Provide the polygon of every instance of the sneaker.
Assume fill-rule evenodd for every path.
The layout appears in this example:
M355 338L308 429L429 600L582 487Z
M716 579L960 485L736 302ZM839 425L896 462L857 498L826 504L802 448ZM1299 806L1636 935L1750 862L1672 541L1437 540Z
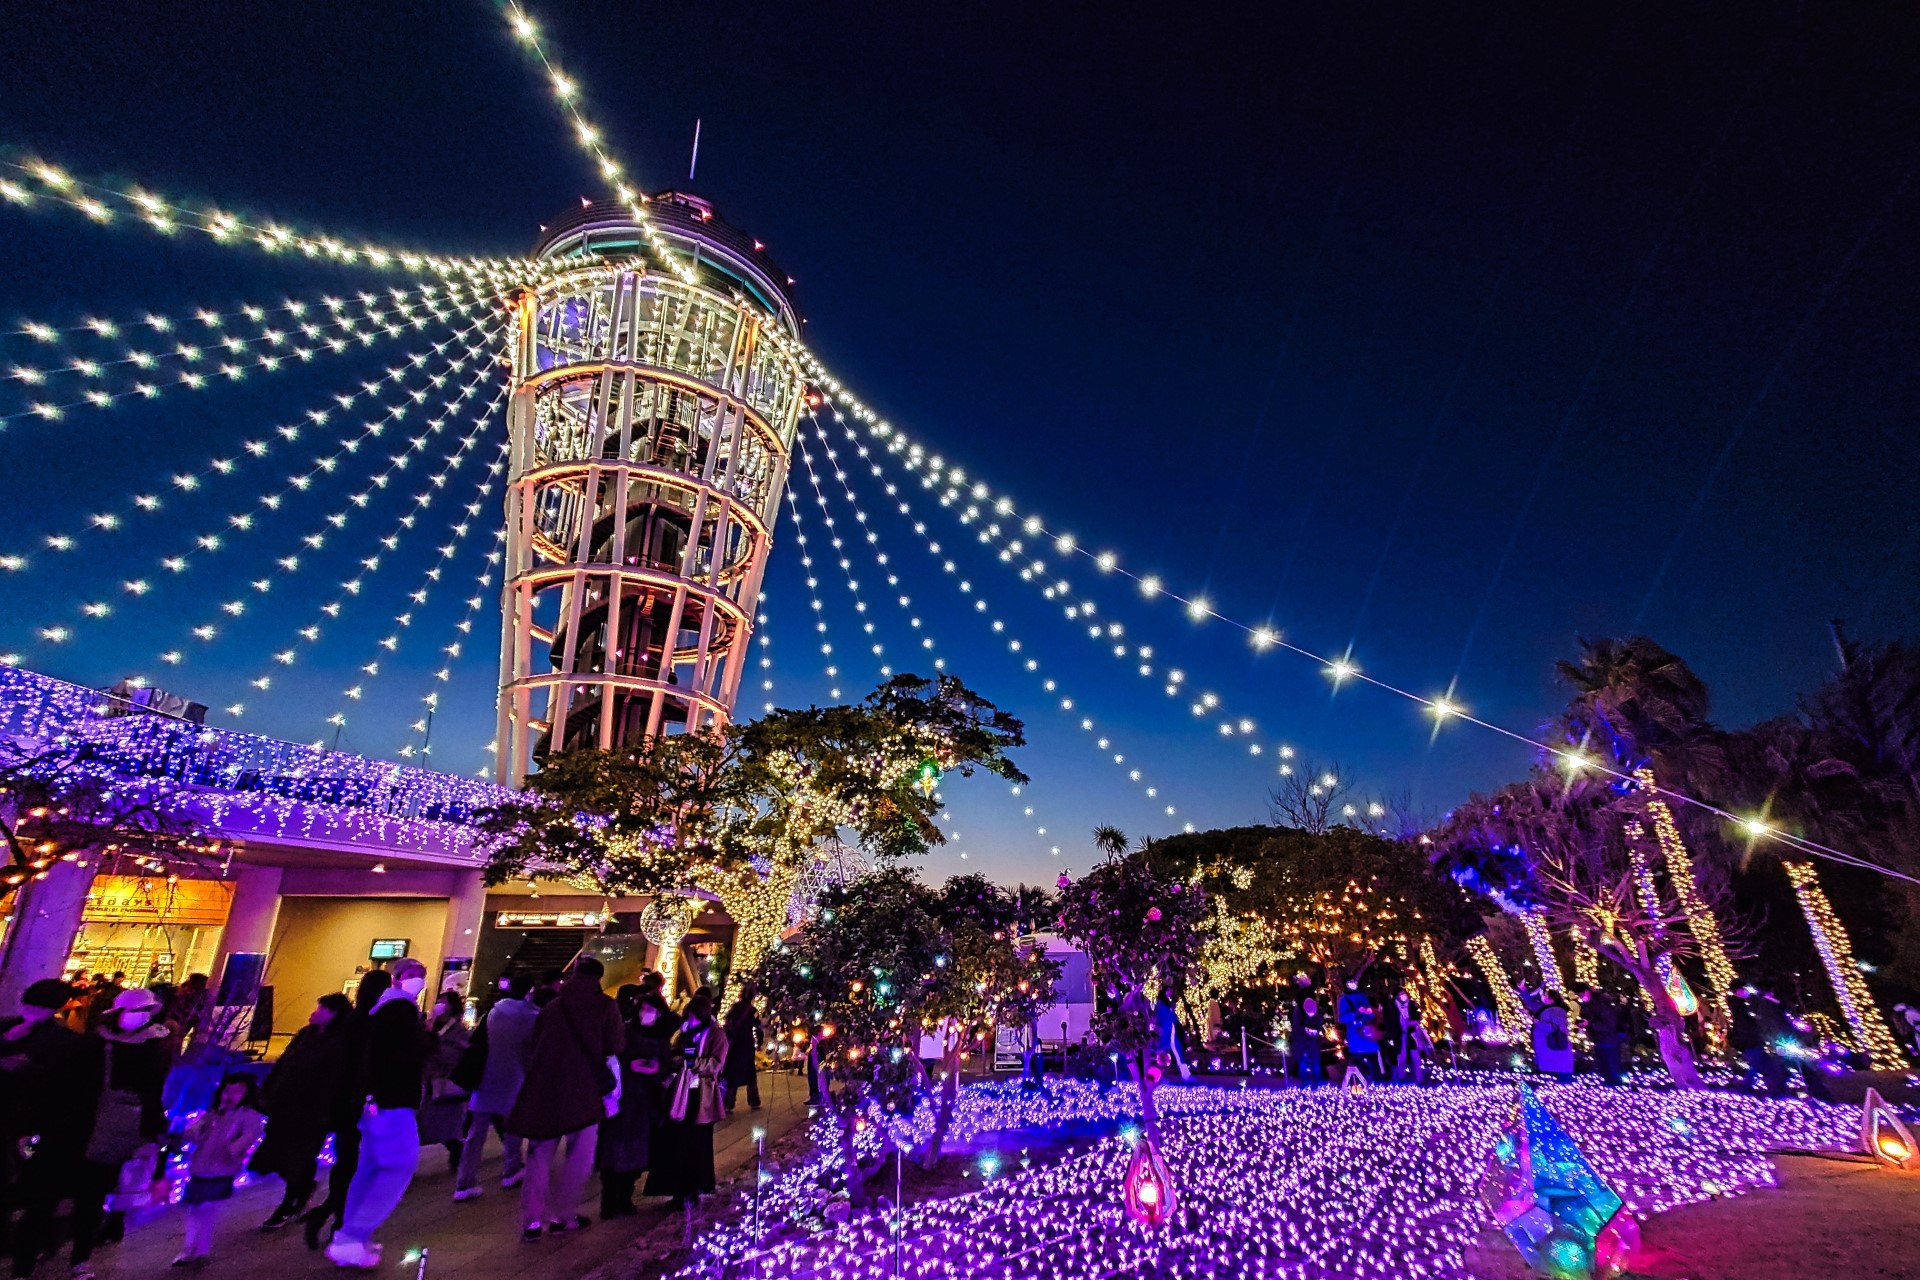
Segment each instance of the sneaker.
M524 1169L517 1170L502 1177L500 1184L502 1189L510 1189L519 1185L523 1182L525 1175Z
M197 1267L209 1260L207 1255L196 1254L188 1251L183 1251L171 1261L170 1266L176 1268L182 1268Z
M283 1205L275 1210L272 1215L259 1227L263 1231L271 1231L283 1228L301 1217L301 1211L296 1208L291 1208Z
M483 1193L483 1188L476 1186L457 1190L452 1193L453 1202L466 1202L480 1197Z
M543 1228L538 1222L524 1227L521 1238L523 1242L528 1244L537 1243L542 1238Z
M379 1246L355 1241L345 1241L337 1238L329 1243L325 1251L327 1257L337 1267L348 1267L371 1270L380 1264L381 1256Z
M305 1214L303 1218L303 1239L306 1246L310 1251L319 1251L323 1245L322 1234L332 1217L331 1211L323 1206Z
M558 1234L567 1232L584 1230L592 1224L592 1220L584 1215L576 1215L569 1220L558 1220L550 1221L548 1225L548 1234Z

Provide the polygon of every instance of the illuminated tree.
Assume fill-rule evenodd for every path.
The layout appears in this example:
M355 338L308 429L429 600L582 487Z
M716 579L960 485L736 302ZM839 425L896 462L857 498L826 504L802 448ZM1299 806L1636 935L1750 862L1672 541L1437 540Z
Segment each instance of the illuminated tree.
M1539 911L1549 929L1570 933L1617 964L1642 985L1653 1007L1661 1055L1676 1083L1692 1088L1699 1083L1684 1024L1695 1003L1676 962L1701 953L1688 910L1668 881L1650 874L1635 845L1645 838L1633 832L1633 811L1612 787L1592 779L1539 769L1527 780L1461 805L1432 837L1437 863L1464 885L1489 895L1511 914ZM1724 910L1723 901L1706 904Z
M1158 1146L1157 1112L1151 1095L1163 1068L1153 1060L1158 1037L1153 1003L1160 994L1177 1001L1195 978L1204 941L1202 927L1208 916L1208 894L1193 884L1183 882L1168 861L1158 856L1153 844L1125 853L1125 836L1116 829L1106 826L1095 831L1095 844L1108 854L1106 861L1076 881L1062 875L1058 900L1060 932L1085 950L1096 992L1106 998L1097 1002L1092 1031L1124 1056L1138 1088L1148 1139Z
M729 851L717 849L707 835L714 816L745 807L750 801L740 730L652 738L637 747L606 750L583 748L551 755L514 801L476 814L476 822L488 841L487 881L493 883L555 873L588 881L602 893L652 894L690 884L697 868L710 868Z
M1433 871L1423 847L1338 824L1320 832L1294 827L1251 827L1177 835L1156 843L1155 850L1209 892L1215 903L1205 929L1209 940L1201 962L1206 975L1195 985L1208 999L1256 985L1290 963L1320 966L1333 989L1387 955L1410 977L1416 970L1415 954L1419 938L1437 939L1444 949L1479 926L1463 891Z
M945 1003L950 989L961 981L954 966L951 941L940 920L940 898L905 869L889 868L822 893L817 915L767 952L752 975L766 999L769 1019L797 1045L810 1045L817 1056L822 1096L836 1125L849 1197L855 1204L864 1202L865 1171L858 1160L855 1134L869 1122L870 1107L895 1116L913 1113L925 1076L918 1058L918 1041L930 1008Z
M888 680L859 704L775 711L758 720L706 733L653 738L633 748L562 752L529 780L524 798L484 813L481 822L494 838L487 872L495 880L540 873L584 877L606 892L655 892L688 885L716 893L736 924L729 993L785 929L793 891L816 846L844 832L871 857L889 859L925 853L946 839L936 823L940 779L981 769L1015 782L1028 780L1006 753L1024 742L1022 723L948 674L931 680L903 673Z
M1047 956L1045 944L1032 935L1034 922L1046 914L1050 900L1043 890L1006 890L980 875L951 877L940 890L934 907L949 940L945 967L954 978L933 988L924 1013L925 1023L940 1048L936 1071L934 1128L922 1158L928 1168L938 1161L957 1100L962 1055L970 1042L992 1045L999 1027L1030 1027L1041 1012L1051 1005L1061 965Z

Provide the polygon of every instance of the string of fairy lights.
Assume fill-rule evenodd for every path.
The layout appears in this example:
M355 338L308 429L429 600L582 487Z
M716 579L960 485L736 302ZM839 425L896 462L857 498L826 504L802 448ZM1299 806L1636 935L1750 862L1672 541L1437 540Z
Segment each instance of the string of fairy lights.
M818 584L804 521L793 486L789 484L785 489L784 495L800 552L800 561L814 619L814 629L818 640L823 670L829 684L828 697L838 699L842 694L838 683L840 672L833 645L824 604L818 593ZM769 678L764 685L769 691L772 686ZM766 707L770 712L774 706L769 702Z
M377 572L385 556L397 553L403 541L412 533L422 512L431 506L436 495L465 461L493 421L490 410L477 415L467 433L437 471L412 496L389 532L377 541L374 552L358 561L352 576L338 583L336 593L318 607L318 618L296 632L296 641L271 656L274 662L285 668L295 665L304 646L317 645L330 622L342 616L348 604L363 591L366 578ZM398 470L455 416L454 406L431 422L427 431L417 435L406 451L393 457L387 468L370 483L365 493L384 486L384 480ZM288 568L285 561L276 562L276 570L286 573L298 572L299 566ZM329 516L328 527L344 529L348 522ZM350 500L343 513L361 505ZM197 631L196 638L211 639ZM477 383L466 391L477 389Z
M874 559L876 570L884 575L889 594L912 628L919 629L923 621L912 612L912 598L901 593L901 583L888 554L879 544L879 536L850 486L845 470L840 467L815 415L809 411L807 418L820 439L827 463L831 465L862 538ZM1055 857L1062 851L1050 834L1046 818L1038 813L1023 784L1009 783L1008 797L1021 806L1023 818L1030 822L1036 835ZM803 433L795 440L810 475L816 470ZM934 655L936 666L944 669L937 654L938 640L929 632L922 643ZM815 487L823 512L827 512L827 503L816 478ZM969 852L962 849L961 858L969 859Z
M174 354L187 364L172 380L141 380L116 391L95 385L67 402L39 401L0 419L0 428L27 418L59 422L72 411L85 408L108 410L127 401L155 399L171 388L203 390L212 385L243 381L253 372L273 372L312 360L318 352L315 347L285 347L290 340L283 330L272 329L254 340L227 335L215 343L215 364L198 364L208 358L208 349L186 343L177 344ZM432 322L447 319L452 309L431 309L425 314L415 316L411 302L383 311L371 306L366 317L339 315L325 327L341 328L347 336L319 340L318 349L335 355L350 350L350 340L365 349L384 338L401 338L408 330L424 331ZM69 370L82 376L105 374L105 365L91 361L72 361ZM270 344L271 348L249 363L240 363L250 342ZM28 370L24 377L46 377L40 370ZM159 358L143 353L150 366L157 366Z
M1088 622L1093 618L1113 619L1113 612L1082 585L1077 588L1045 561L1043 546L1028 546L985 513L966 485L966 476L957 468L944 470L942 460L898 446L880 450L880 459L891 458L926 490L939 490L938 504L983 545L997 548L996 559L1050 602L1062 602L1061 611L1090 641L1148 681L1159 683L1168 699L1193 698L1188 709L1197 720L1212 720L1221 737L1245 740L1251 757L1272 752L1282 776L1292 774L1295 749L1284 742L1266 746L1255 737L1258 728L1253 719L1231 715L1220 696L1210 691L1193 694L1186 691L1186 672L1176 667L1160 670L1154 666L1155 648L1145 644L1128 645L1124 624L1118 621ZM890 499L897 498L898 487L837 410L834 415L847 440ZM1358 816L1358 808L1351 808L1347 816ZM985 518L984 528L971 528Z
M996 637L1004 636L1009 654L1020 655L1014 659L1037 678L1049 700L1059 711L1071 715L1078 705L1073 697L1060 689L1057 679L1040 674L1040 663L1020 637L1011 633L1005 619L990 614L990 602L976 594L971 580L957 576L957 565L927 534L923 521L913 525L928 553L940 563L942 575L951 578L956 592L971 603L973 612L988 615L989 627ZM1097 749L1117 767L1127 769L1127 754L1117 750L1111 738L1083 710L1078 719L1080 729L1094 739ZM1139 786L1145 796L1162 807L1167 818L1177 815L1177 807L1160 800L1158 786L1146 780L1137 765L1127 770L1129 780ZM846 497L858 523L874 536L877 555L877 536L849 487ZM831 454L832 446L816 417L811 424L824 449ZM897 503L903 516L912 520L912 505L902 500ZM882 559L879 564L888 574L889 587L897 587L898 580ZM834 462L834 470L844 487L846 480L845 471ZM1050 853L1059 854L1058 846L1050 846ZM804 453L806 446L803 439L800 446Z
M1311 660L1336 689L1350 682L1371 687L1417 705L1432 718L1434 732L1453 722L1476 726L1542 753L1570 771L1587 771L1631 784L1632 776L1586 750L1559 745L1472 714L1450 691L1425 695L1362 670L1348 652L1332 657L1292 640L1270 624L1248 622L1227 614L1203 593L1186 594L1166 584L1159 576L1130 569L1115 550L1086 547L1071 533L1051 527L1038 513L1022 510L1009 494L994 489L975 475L972 495L1019 521L1030 536L1050 538L1059 554L1083 556L1103 572L1133 583L1145 600L1173 602L1197 625L1215 621L1245 635L1256 653L1285 652ZM1737 825L1751 839L1777 842L1811 855L1854 865L1917 884L1920 879L1834 848L1774 824L1759 815L1740 815L1688 793L1663 788L1661 795ZM919 444L849 390L803 343L770 332L769 340L792 351L824 394L836 400L875 439L885 445L897 439L908 450Z
M60 329L39 321L25 321L13 336L31 337L45 362L37 365L13 363L1 380L37 387L72 377L94 382L127 365L146 373L177 360L186 366L205 366L205 360L239 357L258 345L269 349L254 361L258 368L275 371L289 358L305 362L325 353L344 354L353 342L370 346L382 334L397 338L406 330L490 303L503 307L506 298L456 282L422 284L411 290L389 288L384 296L362 290L353 297L361 312L355 315L348 300L329 295L309 301L289 300L270 308L249 303L230 313L202 307L176 318L149 312L135 323L92 317ZM76 343L116 343L119 354L88 357L75 352ZM239 326L252 326L257 332L235 333ZM151 399L158 386L138 391ZM281 322L269 318L283 313L289 318ZM231 381L236 375L218 370Z
M206 332L181 336L171 347L122 345L121 354L106 360L78 355L51 365L12 365L4 380L34 389L79 378L88 384L77 399L34 401L20 411L0 416L0 430L23 417L56 422L75 409L110 409L129 399L155 399L171 387L199 391L222 382L242 382L247 375L305 365L324 355L341 355L448 320L474 317L487 299L466 296L462 286L446 286L464 296L433 299L392 290L388 299L359 293L360 316L338 297L320 299L326 315L284 326L268 323L262 308L249 306L241 313L260 328L256 335L239 336L227 328L227 317L208 310L195 315ZM129 365L141 371L132 385L109 391L108 376ZM38 342L60 342L60 333L30 321L28 333ZM111 320L94 320L94 332L120 333ZM160 371L177 360L180 374L164 379ZM147 321L173 328L173 320L153 314ZM308 303L287 303L305 317ZM426 286L426 292L442 293L442 286Z
M476 391L490 371L484 364L471 382L447 400L445 409L373 478L367 488L351 496L343 509L330 515L301 541L307 548L317 551L325 545L330 531L345 528L354 509L367 506L376 490L385 488L394 474L439 431L447 416ZM160 558L159 567L177 577L186 573L193 558L218 553L233 536L248 532L264 522L250 511L228 517L228 529L197 535L185 551ZM337 466L337 454L320 461L311 471L291 477L285 485L261 496L260 503L269 514L278 512L289 497L312 487L316 474L330 474ZM298 553L276 560L271 574L248 583L257 594L270 591L275 575L296 573L304 561ZM58 623L37 629L41 642L63 645L76 635L74 626ZM113 615L116 610L104 601L90 601L79 606L81 621L98 621ZM216 622L205 622L190 629L193 637L203 642L214 640L220 629ZM125 589L141 598L155 590L152 579L132 579ZM237 617L246 611L244 596L220 606L225 615ZM177 666L185 659L182 650L174 649L161 654L161 662ZM417 390L409 395L416 402L426 394Z
M186 495L194 492L211 480L235 475L243 464L265 461L279 444L289 445L389 386L397 387L425 369L459 340L479 334L464 350L426 376L427 385L437 387L489 353L493 340L487 328L491 317L479 315L438 343L407 354L403 363L389 368L379 376L334 394L329 401L302 414L305 420L284 423L242 442L238 448L215 455L199 467L174 473L168 480L172 488ZM73 552L85 535L108 533L122 528L135 516L156 514L164 509L167 501L157 492L142 489L106 510L92 513L79 531L48 534L41 539L44 550L60 553ZM335 467L341 454L355 452L368 440L381 433L428 393L410 394L381 417L368 422L356 436L342 437L334 452L319 455L297 485L302 489ZM25 572L34 564L30 555L18 552L0 555L0 571ZM123 585L131 594L144 594L151 584L132 578ZM263 494L262 503L272 511L279 500ZM228 521L231 527L244 528L235 516Z
M482 568L473 578L476 589L466 598L464 608L452 627L453 639L439 649L446 661L434 673L434 686L421 700L427 709L426 714L410 726L410 732L420 735L418 755L431 756L431 717L438 707L442 690L453 679L453 663L460 659L475 624L475 615L484 603L490 587L497 590L504 556L505 529L495 529L489 546L484 551ZM411 760L417 749L410 740L397 754ZM492 771L484 766L475 772L478 777L489 777Z
M505 7L509 27L515 39L541 64L552 92L572 125L574 142L592 159L598 177L608 185L634 218L644 239L659 261L691 285L697 279L693 267L672 245L653 223L646 210L646 197L630 184L620 163L609 153L603 132L586 117L579 82L557 66L557 56L523 6L510 2Z
M811 452L802 433L795 436L795 452L806 472L831 550L828 554L836 561L869 645L879 678L883 680L895 673L886 658L884 645L875 637L875 625L861 596L851 560ZM877 568L886 573L886 558L875 546L876 536L866 525L866 515L855 509L854 517L870 550L875 553ZM921 649L929 656L935 670L945 672L946 662L940 654L937 640L929 631L919 636ZM945 834L956 841L963 834L953 827L952 803L938 790L933 797L944 808L939 819L949 824ZM922 632L923 621L911 612L910 599L898 594L892 598L914 632ZM812 576L811 557L803 554L803 568ZM887 573L889 588L898 588L897 576ZM962 860L970 859L970 852L963 848L958 853ZM792 484L788 485L788 497L792 495ZM1037 833L1045 838L1044 826ZM830 696L839 697L836 689Z
M49 160L0 157L0 184L0 199L23 210L44 206L72 209L98 225L133 224L167 236L183 231L197 231L224 245L251 245L269 254L294 254L314 260L444 276L460 276L508 287L553 267L528 259L456 257L300 229L280 219L263 219L214 206L160 195L146 187L80 177Z
M413 625L416 611L426 606L447 565L464 544L486 506L484 499L495 490L498 478L505 468L509 444L501 441L495 459L475 487L475 497L462 507L449 528L450 536L423 569L416 587L405 596L406 603L394 618L394 629L375 642L373 657L359 666L360 678L341 693L343 698L357 703L365 696L366 686L380 676L383 662L391 663ZM504 392L482 417L470 441L479 439L504 397ZM465 443L444 474L450 476L465 463ZM406 517L410 519L432 502L433 489L422 492L423 501ZM345 724L346 707L342 705L336 712L338 723ZM393 538L391 550L398 551L405 534ZM409 524L406 533L414 532Z

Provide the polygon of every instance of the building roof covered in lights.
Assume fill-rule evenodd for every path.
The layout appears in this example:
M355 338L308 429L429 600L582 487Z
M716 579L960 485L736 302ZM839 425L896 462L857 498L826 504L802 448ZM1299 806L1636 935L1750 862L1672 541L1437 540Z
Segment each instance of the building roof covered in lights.
M794 281L755 238L724 220L705 198L690 193L669 190L648 196L646 210L654 226L697 262L699 269L719 278L708 283L743 292L766 309L782 316L796 331L801 321L793 293ZM532 249L535 258L569 257L590 254L610 256L625 252L647 253L629 208L616 201L599 201L571 210L547 225Z

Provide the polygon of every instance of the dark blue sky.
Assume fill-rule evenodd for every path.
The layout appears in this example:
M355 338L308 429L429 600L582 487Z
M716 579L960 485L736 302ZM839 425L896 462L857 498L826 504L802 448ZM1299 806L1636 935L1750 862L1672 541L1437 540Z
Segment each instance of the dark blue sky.
M1582 634L1644 628L1698 666L1730 722L1784 711L1829 665L1828 617L1869 638L1914 633L1920 558L1916 249L1916 20L1880 7L1737 5L1540 14L1370 4L1209 13L1176 6L585 6L536 10L613 144L648 188L680 183L695 116L704 119L699 188L794 272L814 346L853 386L933 448L1093 544L1323 651L1347 647L1366 670L1525 728L1557 706L1549 668ZM541 221L597 189L545 92L487 4L234 7L185 3L155 8L52 3L10 14L0 138L24 152L332 230L469 253L524 253ZM305 369L0 433L7 511L0 553L28 549L132 492L167 491L166 510L0 580L0 647L51 673L100 684L138 670L215 705L244 700L243 726L310 741L358 682L346 743L382 755L404 744L498 513L492 502L393 655L377 651L491 452L494 434L296 668L271 663L410 500L396 484L236 621L218 612L340 502L309 495L140 600L116 586L243 508L363 413L357 410L186 498L164 477L221 455L393 363L394 344ZM895 517L874 516L907 594L956 671L1030 720L1032 791L1017 802L985 784L953 788L955 847L934 862L1039 878L1088 857L1085 830L1104 820L1138 833L1258 819L1275 759L1219 738L984 554L918 492L920 515L1058 689L1046 697ZM1517 750L1469 727L1438 736L1412 706L1360 688L1333 698L1310 662L1251 655L1242 639L1079 573L1111 620L1279 741L1436 810L1523 767ZM6 325L386 288L394 280L5 209ZM470 771L490 731L494 603L489 590L434 734L438 764ZM779 701L825 696L790 526L768 582ZM837 569L818 572L848 693L872 682ZM863 596L890 658L914 643L865 551L851 549ZM1078 728L1086 715L1181 809L1171 820L1141 797ZM447 455L468 414L434 437L410 479ZM0 357L31 364L45 349L10 335ZM55 620L81 628L62 648L33 641ZM184 635L201 620L224 627L211 646ZM110 618L79 619L86 600L113 600ZM166 671L152 655L179 645L190 660ZM378 464L338 472L336 496Z

